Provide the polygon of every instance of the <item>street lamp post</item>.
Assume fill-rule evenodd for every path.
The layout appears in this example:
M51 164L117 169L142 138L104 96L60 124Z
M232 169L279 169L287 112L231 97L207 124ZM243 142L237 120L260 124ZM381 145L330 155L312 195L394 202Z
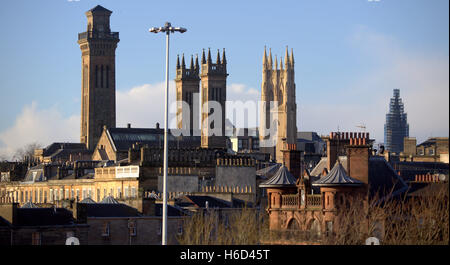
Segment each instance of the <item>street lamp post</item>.
M162 235L162 245L167 245L167 182L168 160L168 113L169 73L169 39L170 33L178 32L183 33L187 31L187 29L180 27L172 27L170 22L166 22L164 27L159 27L157 28L153 27L149 29L150 32L157 33L162 32L166 33L166 75L165 104L164 129L164 162L163 185L163 200Z

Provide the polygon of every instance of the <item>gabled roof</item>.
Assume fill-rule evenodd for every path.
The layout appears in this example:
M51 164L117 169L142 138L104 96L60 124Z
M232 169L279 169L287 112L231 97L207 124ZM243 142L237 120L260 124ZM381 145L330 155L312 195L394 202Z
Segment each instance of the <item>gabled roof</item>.
M164 141L164 130L159 128L108 128L107 133L109 138L112 142L113 148L117 151L126 151L135 144L138 143L142 145L147 145L150 147L163 147ZM176 137L172 134L170 129L169 132L168 143L169 147L178 147L182 148L189 147L199 147L201 144L201 136L180 136Z
M347 174L344 168L338 160L334 166L327 175L312 183L313 186L360 186L364 184L361 181L354 179L347 175Z
M82 151L88 152L87 148L86 150L86 145L82 143L66 143L56 142L47 146L44 150L43 156L47 157L50 156L52 157L58 154L63 150L66 150L66 152L69 150L73 152L84 152Z
M267 188L286 187L295 187L296 181L297 180L288 170L286 166L282 165L274 176L268 180L260 184L259 187Z

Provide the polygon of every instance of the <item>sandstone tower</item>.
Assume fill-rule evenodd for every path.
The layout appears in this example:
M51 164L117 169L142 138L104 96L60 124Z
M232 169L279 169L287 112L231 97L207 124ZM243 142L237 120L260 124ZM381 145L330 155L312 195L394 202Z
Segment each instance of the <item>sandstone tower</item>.
M184 54L180 65L179 57L177 58L176 75L176 88L177 110L177 129L181 129L185 130L189 129L190 135L192 135L193 131L199 129L198 102L200 80L199 73L200 69L198 59L196 56L195 64L192 56L191 55L190 68L186 68ZM189 107L189 109L183 109L181 102L185 102Z
M261 99L262 103L265 103L261 109L260 132L260 142L268 139L271 135L264 134L270 126L276 127L276 136L273 140L274 146L269 146L261 147L262 151L270 154L279 163L283 163L283 155L282 150L286 149L288 144L296 144L297 133L296 116L296 101L295 90L294 61L293 50L289 56L287 46L284 61L280 58L279 66L276 56L273 63L271 51L269 49L269 56L266 55L266 49L264 49L263 62ZM278 107L271 109L270 104L271 101L276 102Z
M205 51L203 50L202 56L201 85L202 83L201 100L201 104L202 108L207 110L207 112L202 111L201 136L201 148L226 148L225 125L226 80L228 75L227 73L225 50L224 48L222 58L221 60L219 50L217 54L216 64L212 62L210 50L208 48L208 55L205 59ZM219 102L221 109L221 113L213 113L212 107L214 103L212 101ZM220 131L220 135L208 135L215 130ZM213 119L212 116L221 117L217 119ZM221 121L219 122L213 122L215 121Z
M111 32L110 25L110 16L112 12L99 5L94 8L86 12L88 22L87 31L79 34L78 39L78 43L82 52L82 90L81 121L81 143L85 143L87 148L92 150L96 145L102 132L104 125L110 128L116 127L115 92L115 52L119 38L119 32Z

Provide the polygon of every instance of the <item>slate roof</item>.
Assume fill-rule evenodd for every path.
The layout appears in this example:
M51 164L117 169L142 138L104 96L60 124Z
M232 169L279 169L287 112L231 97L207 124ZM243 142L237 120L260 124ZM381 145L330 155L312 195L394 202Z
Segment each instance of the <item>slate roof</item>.
M31 202L27 202L23 204L20 208L40 208L38 207L34 204Z
M361 181L354 179L347 175L346 171L342 165L339 161L337 161L333 168L330 171L326 176L319 179L312 183L313 186L360 186L364 184Z
M436 174L434 173L449 175L449 164L445 163L437 162L401 162L398 161L394 162L390 162L390 163L396 172L400 171L401 178L406 181L411 181L415 179L415 175L422 174L428 174L426 173Z
M170 216L184 216L187 214L184 210L177 206L169 205L167 205L167 215ZM155 204L155 216L162 216L162 204L158 203L159 204Z
M306 141L311 141L324 142L320 136L315 132L297 132L297 141L303 142Z
M117 151L128 151L134 144L138 143L142 145L147 145L150 147L163 147L164 141L164 130L159 128L109 128L107 131L108 135L111 140L114 147ZM176 137L171 134L171 130L169 130L169 147L179 147L181 148L198 147L201 145L201 136L182 136Z
M291 186L295 187L296 181L297 180L288 170L286 166L282 165L274 176L268 180L260 184L259 187L267 188L284 187L291 187Z
M44 165L43 164L39 164L39 165L33 167L28 170L23 181L24 182L31 182L40 181L44 181L43 168Z
M17 208L17 218L14 225L21 226L42 226L65 225L74 225L74 220L71 211L63 208Z
M105 204L116 204L120 203L111 196L108 196L104 198L100 203Z
M322 174L324 168L327 168L327 161L328 161L327 157L322 157L321 159L313 169L312 171L311 169L310 175L316 177ZM347 171L347 157L345 156L339 156L339 160L346 171Z
M79 202L80 203L97 203L89 197L88 197L84 199Z
M76 152L88 151L85 144L81 143L66 143L56 142L47 146L44 151L43 156L47 157L50 156L54 156L59 152L61 152L61 150L70 150L71 152L78 151Z
M208 207L211 208L229 208L233 205L231 203L211 196L202 196L186 195L181 197L177 204L178 205L182 207L187 207L192 206L200 208L206 208L206 203L208 200Z
M118 204L94 203L85 204L86 209L86 213L88 217L136 217L141 215L138 210L125 204L117 203Z
M260 169L256 171L256 175L263 178L268 179L272 177L279 169L281 165L282 164L277 163L264 168Z
M369 190L371 197L378 193L382 197L388 195L392 192L394 197L397 194L402 193L407 191L408 187L404 181L384 158L385 157L371 156L369 159Z

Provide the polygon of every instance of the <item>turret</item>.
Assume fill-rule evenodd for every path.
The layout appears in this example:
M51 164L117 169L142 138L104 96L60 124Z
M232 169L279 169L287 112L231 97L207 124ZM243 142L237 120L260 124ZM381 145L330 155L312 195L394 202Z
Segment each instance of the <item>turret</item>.
M186 67L185 62L184 55L183 53L182 58L181 69L185 69Z
M223 49L222 64L225 65L226 65L227 62L226 61L225 48L223 48Z
M220 59L220 53L218 48L217 53L216 64L221 64Z

